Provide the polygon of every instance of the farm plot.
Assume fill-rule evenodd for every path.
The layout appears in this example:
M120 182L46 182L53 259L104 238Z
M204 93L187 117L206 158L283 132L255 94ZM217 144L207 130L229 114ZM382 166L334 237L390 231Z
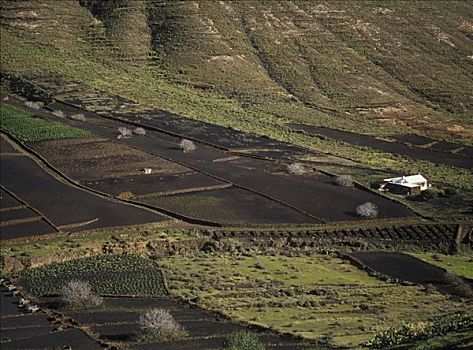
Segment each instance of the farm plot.
M329 222L359 220L355 213L356 206L368 201L378 206L379 212L379 218L394 218L415 215L404 206L372 193L355 188L350 188L334 186L330 177L326 176L287 176L285 168L272 162L254 159L243 158L222 162L214 161L228 157L229 153L199 144L196 151L185 153L178 147L180 139L174 138L155 132L143 137L135 137L120 139L119 141L150 153L161 155L171 160L205 173L218 177L226 181L261 193L288 204L324 221ZM93 126L95 132L99 135L103 135L100 130ZM84 123L84 128L92 128L89 124ZM103 125L99 129L107 129Z
M395 139L400 142L417 147L425 148L431 150L442 152L448 152L471 158L473 158L473 146L469 146L443 141L439 141L426 137L415 135L411 135L406 134L402 135L392 135L388 137Z
M53 324L49 322L47 314L40 312L34 314L26 313L19 308L19 296L14 296L4 286L0 286L0 297L1 308L0 319L1 349L8 349L66 348L67 346L76 347L87 350L92 350L103 349L100 345L81 331L76 329L71 329L57 330Z
M1 184L18 195L26 202L37 209L57 226L71 225L77 225L77 229L89 229L103 227L111 227L147 223L162 221L163 217L145 210L104 199L65 184L54 178L29 157L1 157Z
M1 128L14 135L23 141L33 141L59 139L70 138L76 138L87 137L91 135L90 132L60 123L32 117L31 115L17 108L2 103L0 107L0 124Z
M202 162L194 164L205 171L226 179L234 183L267 195L293 206L303 211L311 214L328 222L359 220L355 212L356 207L360 204L366 202L372 202L378 207L379 218L388 218L414 216L412 212L396 202L387 200L379 195L353 187L343 187L334 185L333 178L320 174L310 174L299 176L288 175L285 166L254 159L242 158L224 163L215 163L211 164ZM195 160L189 159L189 163Z
M0 240L19 239L56 233L59 231L54 227L41 215L37 212L27 207L25 203L21 201L18 197L15 198L12 194L7 192L4 188L1 188L0 197L1 206L0 217Z
M163 155L167 158L193 168L218 177L227 181L259 192L284 202L313 215L327 221L347 221L360 219L355 215L355 209L359 204L369 201L377 205L379 209L379 218L385 218L402 217L415 215L411 211L399 204L372 193L355 188L350 188L335 186L330 177L321 175L316 177L306 176L298 177L286 175L285 167L270 162L254 159L241 158L223 162L214 161L228 157L228 153L201 145L193 152L185 153L176 146L180 140L176 139L174 143L160 138L158 132L149 137L124 139L123 142L139 148L147 152Z
M435 163L440 163L467 169L473 169L473 164L470 158L455 154L448 154L428 149L423 149L416 147L411 147L401 142L391 142L378 139L373 136L364 135L338 130L301 124L288 124L290 128L307 132L311 134L324 136L333 139L356 145L369 147L374 149L378 149L388 153L404 155L414 159L426 160Z
M32 237L47 235L59 232L54 228L47 222L43 218L35 221L29 222L23 222L10 225L1 226L0 235L0 240L24 239Z
M42 304L53 308L78 322L80 326L89 328L103 341L134 349L162 348L169 349L219 349L225 336L232 332L245 329L243 327L208 312L167 297L147 298L132 298L117 297L113 298L104 298L104 302L100 307L79 311L64 309L50 298L42 298ZM182 340L170 342L153 342L145 344L140 344L135 341L140 331L139 320L140 315L153 308L161 308L169 312L173 317L186 330L187 334ZM259 338L272 348L279 349L278 345L285 345L284 349L302 349L309 343L298 340L269 333L258 333Z
M188 194L180 194L169 196L147 196L139 199L143 202L165 208L169 210L189 217L201 219L224 224L276 224L299 223L316 223L320 221L303 214L295 210L280 204L279 203L248 191L232 187L231 188Z
M107 139L95 138L91 139L67 140L41 142L32 144L33 148L45 157L56 167L69 176L80 181L88 181L135 176L143 176L143 169L147 168L151 169L152 173L161 175L182 173L188 171L186 168L179 165L120 144L111 141Z
M401 253L391 252L352 252L350 255L372 269L385 275L401 280L423 284L431 283L438 284L438 283L442 284L449 283L445 273L445 270L409 255Z
M93 289L101 295L146 296L157 296L165 294L161 275L157 266L153 261L133 255L121 255L115 256L101 255L67 262L48 265L43 267L24 270L19 275L20 282L27 291L38 296L59 294L62 287L71 280L83 280L88 281Z
M434 254L424 254L417 253L415 254L410 254L433 265L438 266L452 272L465 277L473 280L473 255L463 255L455 256L457 255Z
M0 153L7 154L18 154L18 150L14 148L12 143L9 142L3 134L1 134L0 137Z
M189 298L197 298L200 304L212 309L222 311L233 318L291 333L315 340L328 346L344 346L350 348L358 348L377 333L404 322L412 322L429 319L442 314L447 314L459 311L473 311L472 306L465 301L456 301L436 292L427 293L420 287L385 283L356 268L348 263L329 255L295 256L297 257L256 255L248 256L229 255L225 254L220 256L205 255L194 257L167 258L160 262L168 275L169 286L173 294L183 295Z

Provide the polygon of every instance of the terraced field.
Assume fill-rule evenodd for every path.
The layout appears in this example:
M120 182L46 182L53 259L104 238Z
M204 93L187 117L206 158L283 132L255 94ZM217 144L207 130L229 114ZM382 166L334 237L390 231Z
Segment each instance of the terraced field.
M297 350L365 349L408 350L473 348L473 171L472 67L473 3L465 1L359 1L243 0L239 1L91 0L10 0L0 2L0 171L1 349L108 349L221 350L228 335L244 330L264 344L264 349ZM178 338L143 341L140 316L152 308L162 308L184 327ZM417 196L404 197L374 190L381 179L420 173L428 179L430 189ZM76 308L61 297L65 285L74 280L88 282L102 305ZM374 204L376 215L361 215L360 204Z
M375 203L379 208L379 218L414 216L407 208L360 188L344 188L334 185L331 177L315 172L299 177L288 175L284 165L274 162L245 157L235 157L230 152L201 143L195 152L185 153L178 148L178 143L188 135L170 135L166 132L156 132L136 137L116 139L116 130L113 137L116 141L140 150L142 159L148 159L149 167L154 168L151 159L162 164L169 160L212 178L244 190L266 205L258 207L277 207L276 211L289 213L281 215L280 223L308 223L359 220L353 211L357 205L367 201ZM78 181L88 181L93 168L89 160L77 167L79 173L70 167L69 159L81 159L83 153L87 154L87 143L77 142L73 150L61 151L66 145L61 141L50 141L46 143L31 143L32 147L42 154L63 172L69 175ZM156 201L149 196L139 195L144 202L165 210L169 213L176 212L180 218L184 217L198 219L202 212L192 212L193 209L176 207L168 197ZM110 138L112 131L106 118L95 117L91 122L74 122L70 125L78 125L101 136ZM210 210L211 216L204 215L203 219L207 222L214 222L227 224L252 223L252 218L247 216L242 211L242 216L238 218L238 208L235 213L227 219L218 220L215 210ZM104 171L110 172L107 176L114 177L113 167L120 169L122 162L130 163L130 168L137 172L145 163L140 163L139 167L133 167L133 162L122 159L114 161L112 157L102 164ZM274 218L261 213L260 217L254 216L253 223L270 223ZM237 190L213 190L207 197L215 198L219 192L231 194ZM128 181L129 189L123 192L134 192L132 183ZM93 146L94 158L102 154ZM123 152L139 153L128 148L122 148ZM205 187L205 183L196 183L193 187ZM118 150L120 146L113 146L113 142L109 147ZM117 124L117 126L131 126L128 123ZM183 169L182 166L175 165L175 169ZM233 196L230 202L235 202L237 197ZM282 158L286 163L289 159ZM70 120L63 120L69 124ZM102 148L105 144L99 143ZM225 207L221 202L220 207ZM291 184L289 189L288 180ZM198 198L199 194L193 196Z
M89 337L83 332L74 328L68 328L62 329L58 323L51 319L48 315L41 311L34 313L28 313L23 309L19 307L20 296L16 296L3 285L0 287L1 303L1 345L2 349L12 349L53 348L76 347L86 350L98 350L103 348L99 344Z

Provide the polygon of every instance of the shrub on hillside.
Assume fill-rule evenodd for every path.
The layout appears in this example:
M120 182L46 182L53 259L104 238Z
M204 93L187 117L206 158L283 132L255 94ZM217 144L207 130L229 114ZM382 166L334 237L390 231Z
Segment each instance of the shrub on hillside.
M447 282L447 286L446 287L450 293L464 298L473 298L473 289L470 285L465 282L463 278L455 274L447 271L444 275Z
M144 135L146 134L146 130L145 129L141 127L138 127L134 129L133 132L134 134L139 135Z
M63 287L62 292L62 298L66 305L70 308L75 309L79 309L93 307L102 304L103 300L101 297L93 292L88 282L84 281L76 280L71 280Z
M425 201L435 198L437 196L437 192L431 189L427 189L423 191L422 191L420 195L421 199Z
M128 137L132 136L132 131L129 129L125 127L119 127L117 130L119 134L117 138Z
M38 103L31 101L27 101L26 100L25 105L28 107L32 109L38 110L39 108L40 110L40 105Z
M196 150L196 146L193 141L185 139L184 139L180 142L179 146L183 151L185 153L190 152Z
M257 335L251 332L247 331L237 331L228 335L225 339L223 345L221 349L224 350L265 350L266 348L264 344L258 339Z
M303 165L299 163L292 163L294 164L289 164L287 167L288 172L293 175L303 175L306 171Z
M378 209L376 205L370 202L367 202L360 205L356 208L356 213L360 216L364 217L365 218L374 218L378 216Z
M84 122L86 121L86 117L82 114L75 114L68 117L70 118L70 119L78 121L82 121Z
M349 187L353 186L354 182L353 177L352 179L351 175L340 175L335 178L335 184L339 185L340 186Z
M174 319L170 313L165 310L158 308L154 308L140 315L139 323L141 331L139 337L139 341L171 341L179 339L185 336L186 332L178 322Z
M52 114L57 117L62 118L66 117L65 116L63 111L61 110L53 110Z

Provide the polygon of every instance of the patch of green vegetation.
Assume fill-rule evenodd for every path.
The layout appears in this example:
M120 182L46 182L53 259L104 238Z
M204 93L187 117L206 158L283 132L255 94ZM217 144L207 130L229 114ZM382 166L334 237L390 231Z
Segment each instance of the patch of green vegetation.
M69 235L46 239L39 239L27 242L15 243L2 242L0 249L0 255L3 259L2 274L6 274L18 271L27 266L40 266L51 263L71 260L90 255L97 255L105 251L117 253L128 251L132 245L134 252L150 253L150 249L171 243L174 244L188 240L198 239L200 235L199 231L191 229L179 229L162 227L159 223L128 228L89 232L82 232Z
M12 106L2 104L0 107L0 127L25 142L26 142L61 139L68 138L79 138L93 136L90 132L76 128L57 122L32 117L31 115Z
M424 253L422 254L419 253L415 254L411 254L420 259L445 269L454 273L468 278L473 279L473 255L447 255L438 253L434 254L430 254Z
M235 319L273 328L279 331L288 332L308 338L328 341L332 346L344 346L357 348L376 334L395 326L400 326L402 321L413 322L428 320L440 314L447 314L462 310L472 310L466 302L453 300L434 291L427 292L421 287L385 283L331 255L294 256L232 255L223 254L192 257L166 258L159 263L167 273L169 285L173 293L191 298L197 298L198 303L212 309L221 311Z
M471 329L473 325L473 314L458 313L457 314L441 317L436 317L433 321L427 322L405 323L400 327L390 329L377 335L370 341L366 344L371 348L377 349L390 347L396 345L414 342L418 340L426 340L445 335L450 332L454 332L458 331Z
M37 296L52 295L59 294L63 286L71 280L80 280L87 281L95 292L101 295L134 296L159 296L165 294L160 272L158 266L151 260L128 254L111 256L107 255L100 255L71 261L63 263L56 263L37 268L26 269L18 274L21 284L31 293Z

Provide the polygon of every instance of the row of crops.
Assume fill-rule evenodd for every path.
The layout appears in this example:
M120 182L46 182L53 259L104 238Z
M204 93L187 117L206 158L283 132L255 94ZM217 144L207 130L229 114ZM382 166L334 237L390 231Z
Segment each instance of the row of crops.
M80 280L87 281L95 292L101 295L142 296L160 296L165 294L161 273L155 262L135 255L126 254L113 256L104 255L85 258L68 262L52 264L38 268L33 268L22 271L18 276L22 285L31 293L38 296L53 295L59 294L64 285L72 280Z
M51 140L69 138L75 138L88 137L92 135L90 132L76 128L57 122L44 120L44 119L32 117L31 115L16 108L5 104L0 105L0 125L2 129L14 135L22 141L27 142L46 140Z

